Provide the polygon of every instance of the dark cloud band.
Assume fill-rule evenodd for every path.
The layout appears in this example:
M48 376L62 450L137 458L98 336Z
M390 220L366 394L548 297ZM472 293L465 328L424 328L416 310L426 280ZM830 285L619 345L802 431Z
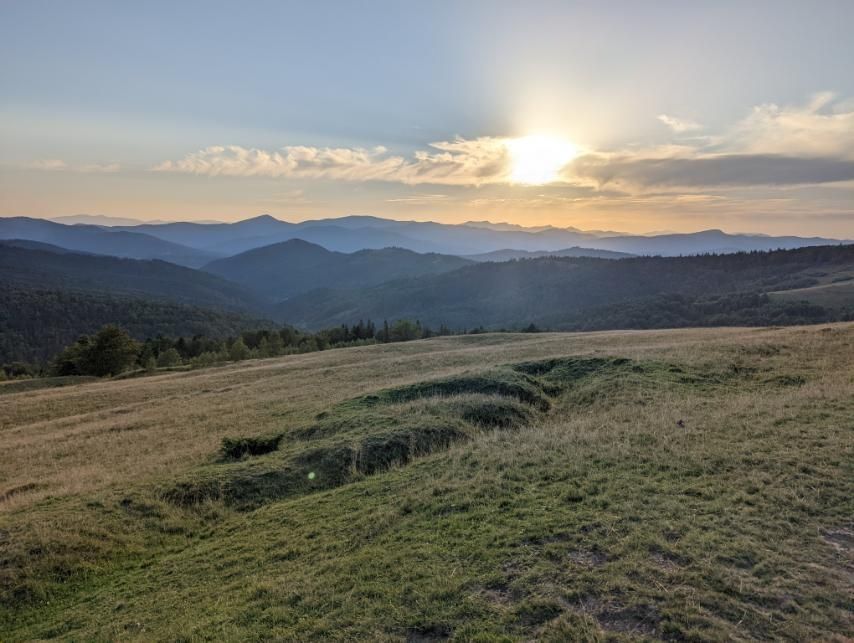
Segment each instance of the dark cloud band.
M666 158L662 159L615 157L588 155L581 157L572 163L570 169L571 174L582 179L590 180L601 186L625 184L646 187L685 187L818 184L854 180L854 161L836 158L816 158L763 154L733 154L694 158Z

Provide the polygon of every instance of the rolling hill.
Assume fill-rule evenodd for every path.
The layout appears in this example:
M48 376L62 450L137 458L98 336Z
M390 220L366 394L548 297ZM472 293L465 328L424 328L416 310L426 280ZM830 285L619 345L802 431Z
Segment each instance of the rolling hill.
M131 379L105 380L23 391L17 382L0 383L0 431L5 456L0 472L0 625L4 640L444 641L843 641L851 632L852 478L852 323L817 327L619 332L468 335L318 352Z
M161 335L168 337L191 337L197 335L213 338L222 338L237 335L241 331L274 327L272 322L260 320L244 314L175 303L159 298L144 298L111 293L13 286L3 283L0 287L0 365L18 361L43 365L81 336L94 333L107 324L115 324L126 330L136 339L143 340Z
M0 240L27 240L45 243L76 251L136 259L157 259L187 266L199 266L219 255L195 248L184 246L132 229L126 230L90 225L65 225L51 221L24 217L0 218Z
M263 304L240 286L208 273L158 260L141 260L55 250L43 244L36 248L21 247L17 241L6 243L0 241L0 281L5 286L108 294L150 298L182 304L237 312L258 314L263 311Z
M673 258L647 257L612 260L588 258L547 258L479 264L448 273L394 281L374 287L355 290L320 290L295 297L276 306L276 317L307 328L325 327L360 319L415 319L435 327L443 324L452 328L500 327L518 328L530 324L557 329L579 327L592 312L605 307L654 300L663 295L679 295L691 302L710 296L740 293L763 293L813 285L827 273L849 270L854 263L854 246L826 246L783 251ZM626 319L613 313L601 319L605 327L619 328ZM694 325L696 320L688 319L678 325Z
M393 279L445 272L469 265L470 261L454 256L431 254L421 254L398 248L387 248L375 250L362 250L351 254L329 251L317 245L299 239L295 239L252 250L227 258L216 260L204 266L204 270L245 286L255 292L270 298L281 300L300 293L322 287L353 288L375 285Z

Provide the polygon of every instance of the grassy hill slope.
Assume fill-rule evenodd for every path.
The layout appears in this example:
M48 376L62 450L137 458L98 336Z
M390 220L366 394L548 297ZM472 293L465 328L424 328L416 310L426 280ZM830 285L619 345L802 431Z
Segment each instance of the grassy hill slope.
M0 408L0 432L7 454L0 476L0 628L6 641L38 638L117 639L445 640L826 639L851 635L854 398L854 324L823 327L574 334L474 335L298 355L204 370L9 394Z

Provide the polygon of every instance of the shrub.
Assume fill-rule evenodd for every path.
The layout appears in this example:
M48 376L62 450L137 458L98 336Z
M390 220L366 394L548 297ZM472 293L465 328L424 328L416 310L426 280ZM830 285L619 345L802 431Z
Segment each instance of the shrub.
M242 338L237 338L232 344L229 349L229 359L233 361L239 361L247 359L250 355L250 351Z
M157 365L160 367L170 367L179 365L183 362L181 356L175 348L171 348L161 353L157 358Z

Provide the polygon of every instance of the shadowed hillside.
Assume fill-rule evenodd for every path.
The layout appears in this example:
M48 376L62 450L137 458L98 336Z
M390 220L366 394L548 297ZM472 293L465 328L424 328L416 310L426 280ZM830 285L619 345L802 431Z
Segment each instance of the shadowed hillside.
M146 297L179 303L248 313L260 311L260 302L240 286L208 273L157 260L139 260L69 252L55 252L51 249L20 247L0 242L0 279L5 286L13 286L19 289L32 288L116 294L139 297Z
M854 246L827 246L766 253L750 253L674 258L631 258L618 261L588 258L547 258L475 265L444 274L397 281L357 291L323 290L298 296L277 306L277 316L308 328L321 327L361 318L385 319L412 318L434 326L444 324L453 328L470 328L482 325L488 328L519 327L531 323L550 328L591 328L584 320L608 306L611 313L599 316L603 328L637 327L637 306L652 306L647 315L641 310L640 321L656 319L653 308L661 305L661 295L679 295L689 306L700 305L714 297L744 293L758 294L809 286L836 272L847 274L854 263ZM678 314L661 325L705 325L699 309L682 319ZM722 302L722 308L733 310L750 301L735 299ZM758 323L735 315L718 323ZM789 322L821 321L820 315L792 318ZM629 319L619 313L623 309L634 308ZM786 314L778 315L783 324Z
M2 285L0 289L0 364L18 361L30 363L45 363L82 335L93 333L108 324L120 325L138 340L159 336L188 336L201 335L214 338L233 336L244 330L273 327L274 323L262 321L240 313L209 309L156 299L104 293L17 287Z
M299 239L295 239L249 251L235 256L217 260L204 266L204 270L241 284L262 295L280 300L296 294L323 287L350 288L369 286L399 278L446 272L471 264L468 260L453 256L433 254L421 254L398 248L387 248L376 250L362 250L349 254L329 251L317 245Z

